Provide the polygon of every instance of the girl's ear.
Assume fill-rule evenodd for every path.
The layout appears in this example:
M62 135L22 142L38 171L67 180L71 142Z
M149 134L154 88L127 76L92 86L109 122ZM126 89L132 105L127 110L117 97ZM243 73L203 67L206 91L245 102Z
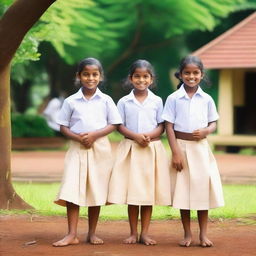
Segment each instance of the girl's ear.
M151 82L149 86L150 87L152 88L155 81L155 76L154 78L151 74Z
M178 72L175 72L175 77L181 81L182 81L182 73L180 71L176 71Z

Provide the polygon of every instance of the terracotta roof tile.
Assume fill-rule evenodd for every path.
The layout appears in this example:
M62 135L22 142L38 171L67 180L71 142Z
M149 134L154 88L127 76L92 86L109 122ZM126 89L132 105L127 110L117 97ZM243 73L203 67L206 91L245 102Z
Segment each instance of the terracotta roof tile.
M249 16L241 22L218 37L199 49L192 54L197 55L203 61L204 65L207 69L236 68L247 68L256 67L256 12L255 12Z

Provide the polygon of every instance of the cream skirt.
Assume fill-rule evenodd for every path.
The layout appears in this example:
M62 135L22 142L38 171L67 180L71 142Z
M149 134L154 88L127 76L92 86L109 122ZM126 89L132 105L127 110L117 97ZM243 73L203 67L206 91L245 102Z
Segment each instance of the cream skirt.
M173 167L171 171L172 191L173 202L172 206L175 208L182 209L207 210L213 208L224 206L224 202L221 181L216 161L209 146L207 139L205 139L198 141L190 141L178 139L176 140L183 154L184 168L181 172L177 172Z
M65 159L65 164L64 173L60 190L57 196L55 203L66 207L66 201L73 203L80 206L96 206L105 205L107 197L109 180L113 161L112 162L111 146L107 137L102 137L94 142L92 148L87 149L78 142L71 141L69 149L66 154Z
M125 138L119 145L117 151L116 159L110 181L109 189L108 202L119 204L144 205L171 205L170 173L169 163L166 151L161 141L153 141L145 148L140 146L135 142Z

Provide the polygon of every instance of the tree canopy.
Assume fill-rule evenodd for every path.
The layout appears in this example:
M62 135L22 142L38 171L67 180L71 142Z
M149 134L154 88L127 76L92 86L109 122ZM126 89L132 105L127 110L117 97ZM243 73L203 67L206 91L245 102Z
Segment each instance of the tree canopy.
M65 85L66 75L73 76L71 72L66 72L61 79L55 76L61 76L61 71L58 75L58 69L67 70L85 56L92 56L100 59L104 65L111 84L110 92L119 95L120 88L117 84L117 80L123 78L128 65L134 58L147 58L160 68L156 68L165 75L160 78L168 80L168 68L177 63L180 56L188 53L186 35L194 31L212 31L223 19L236 10L242 10L250 8L256 8L255 0L186 0L182 1L174 0L164 0L160 1L150 0L71 0L59 0L54 3L33 27L24 39L13 60L13 73L12 78L21 84L33 74L32 70L38 68L37 73L43 74L45 67L48 73L51 88L57 88L59 83ZM13 0L0 0L1 5L0 12L1 14ZM44 56L41 61L44 65L37 65L31 64L30 60L38 60L43 52ZM160 88L162 96L167 93ZM56 69L55 75L51 70ZM161 82L162 87L165 82Z
M154 43L154 38L147 38L147 42L143 42L143 35L151 31L158 34L155 36L161 40L167 40L176 36L195 30L212 30L219 23L221 18L226 17L229 13L238 9L255 8L255 4L253 0L186 0L182 1L172 0L164 0L160 1L148 0L121 0L117 1L113 0L60 0L55 2L51 8L46 12L27 34L15 56L14 62L21 62L27 59L35 60L39 58L38 45L41 41L46 41L52 44L55 49L58 53L67 63L72 64L80 60L81 56L91 55L112 61L131 46L134 50L134 45L142 47ZM0 0L0 14L3 13L14 0Z

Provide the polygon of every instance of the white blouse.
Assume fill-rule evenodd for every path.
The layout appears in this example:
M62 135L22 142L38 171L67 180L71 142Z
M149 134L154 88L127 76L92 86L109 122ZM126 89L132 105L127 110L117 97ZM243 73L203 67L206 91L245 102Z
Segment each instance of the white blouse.
M163 106L162 99L149 90L148 91L148 95L146 99L141 103L136 99L132 89L131 93L125 96L119 100L117 105L118 109L123 121L123 125L128 129L136 133L142 133L149 132L156 128L158 124L164 121L161 117Z
M97 88L96 92L90 99L86 99L83 94L81 87L78 92L72 95L65 99L60 112L58 119L58 124L63 125L69 127L71 131L77 134L85 132L95 131L101 129L105 127L109 124L118 124L122 123L121 117L115 104L111 97L103 93Z
M186 93L183 84L178 90L169 95L167 99L165 104L163 113L162 118L167 121L174 124L174 130L182 132L191 133L195 130L198 129L207 127L209 122L216 121L219 117L216 108L215 104L211 96L206 93L199 87L197 91L191 99Z

